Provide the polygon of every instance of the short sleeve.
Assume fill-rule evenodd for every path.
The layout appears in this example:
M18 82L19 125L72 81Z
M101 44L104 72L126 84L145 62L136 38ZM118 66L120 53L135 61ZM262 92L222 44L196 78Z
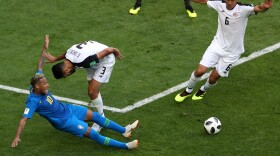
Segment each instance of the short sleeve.
M37 107L37 102L30 100L28 100L26 104L26 107L23 114L23 117L27 117L27 118L31 119Z
M244 13L246 17L250 17L248 16L253 15L255 14L254 10L254 6L253 5L249 6L251 5L246 5L248 6L243 6L242 9L243 15Z
M220 3L221 5L222 1L218 0L208 0L207 3L207 5L208 7L218 11L218 7Z

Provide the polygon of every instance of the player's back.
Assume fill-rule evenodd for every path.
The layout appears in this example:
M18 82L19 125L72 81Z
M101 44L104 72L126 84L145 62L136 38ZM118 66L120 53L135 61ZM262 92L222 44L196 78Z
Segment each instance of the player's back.
M96 54L101 51L108 47L108 46L105 45L95 41L87 41L82 43L73 45L72 47L67 50L65 57L71 61L71 62L75 63L79 63L86 59L89 56Z

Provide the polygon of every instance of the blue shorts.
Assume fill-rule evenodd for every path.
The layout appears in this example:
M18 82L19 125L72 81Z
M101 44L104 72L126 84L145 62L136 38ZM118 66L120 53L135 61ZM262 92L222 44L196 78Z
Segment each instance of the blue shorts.
M70 104L66 105L70 108L71 111L72 109L73 114L80 120L84 121L86 116L87 110L87 108L86 107L72 104Z
M59 130L75 135L79 137L83 137L83 136L86 132L88 128L88 125L84 120L86 116L87 108L85 107L76 105L68 104L68 107L72 110L73 114L66 120Z

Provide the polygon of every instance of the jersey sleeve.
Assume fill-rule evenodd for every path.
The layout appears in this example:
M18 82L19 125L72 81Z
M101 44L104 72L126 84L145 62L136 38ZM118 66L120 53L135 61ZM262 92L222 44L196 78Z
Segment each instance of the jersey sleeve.
M23 117L28 117L26 118L31 119L37 107L37 102L36 102L32 100L27 100L26 105L25 112L24 110Z
M210 9L211 8L217 11L218 11L218 7L220 3L221 5L222 1L223 0L209 0L207 1L207 5Z
M257 14L254 12L254 6L252 5L247 4L249 5L243 5L242 7L242 11L245 16L248 17L251 15Z

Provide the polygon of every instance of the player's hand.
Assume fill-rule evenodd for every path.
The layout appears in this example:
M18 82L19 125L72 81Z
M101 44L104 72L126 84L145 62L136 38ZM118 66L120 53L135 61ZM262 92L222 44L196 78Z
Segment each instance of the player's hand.
M43 56L48 60L46 63L51 63L56 62L56 57L55 57L48 52L44 53L43 52Z
M266 8L271 8L272 6L272 0L265 0L265 2L261 4Z
M21 138L15 138L12 143L11 146L11 147L15 148L21 140L19 139Z
M49 36L47 35L45 35L45 40L44 49L48 49L49 41Z
M270 2L264 2L266 3L261 3L261 5L264 9L268 9L272 7L272 3Z
M115 49L115 51L113 53L116 58L120 60L124 59L123 58L123 56L118 49Z

